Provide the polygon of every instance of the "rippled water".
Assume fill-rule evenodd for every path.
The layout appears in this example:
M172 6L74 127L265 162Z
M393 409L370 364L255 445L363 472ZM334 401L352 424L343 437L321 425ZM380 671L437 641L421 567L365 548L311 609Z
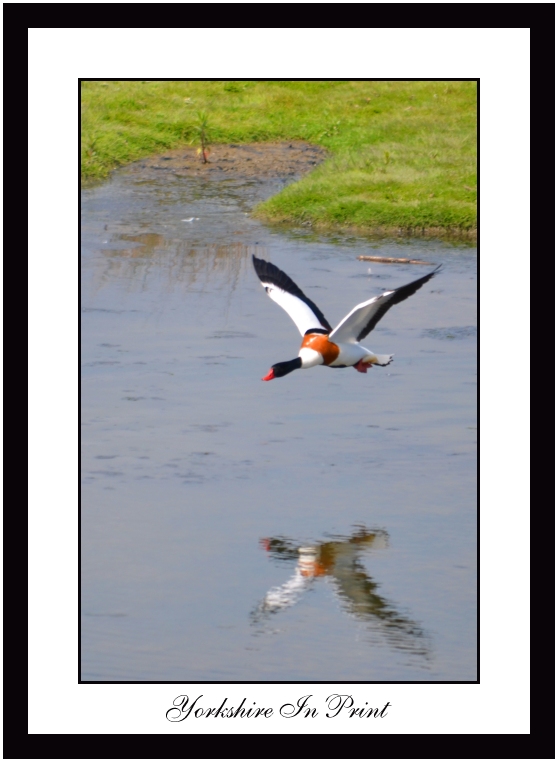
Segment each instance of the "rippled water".
M188 179L130 168L99 187L82 192L83 277L82 312L82 680L275 681L476 680L476 250L434 242L380 243L349 237L318 238L304 231L272 232L246 216L255 201L279 190L282 182ZM335 325L356 303L421 276L431 268L357 261L358 254L418 258L444 264L441 273L407 301L392 308L363 343L377 353L396 353L393 365L363 373L319 367L267 383L260 380L273 363L296 357L301 339L292 321L266 295L251 267L251 254L267 258L286 271Z

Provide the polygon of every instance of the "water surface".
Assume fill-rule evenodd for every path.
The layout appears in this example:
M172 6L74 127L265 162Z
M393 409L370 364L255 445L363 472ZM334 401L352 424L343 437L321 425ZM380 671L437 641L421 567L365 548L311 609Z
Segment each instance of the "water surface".
M280 189L283 181L187 178L129 168L102 185L82 192L82 400L82 680L273 681L476 680L476 251L471 248L424 241L375 243L364 238L316 237L305 231L270 231L247 216L253 204ZM335 325L356 303L421 276L430 268L356 261L360 254L416 258L444 264L441 273L407 301L391 309L363 343L377 353L396 353L393 364L364 373L319 367L264 384L260 379L274 362L295 358L301 341L294 323L266 295L251 267L251 254L268 258L288 273Z

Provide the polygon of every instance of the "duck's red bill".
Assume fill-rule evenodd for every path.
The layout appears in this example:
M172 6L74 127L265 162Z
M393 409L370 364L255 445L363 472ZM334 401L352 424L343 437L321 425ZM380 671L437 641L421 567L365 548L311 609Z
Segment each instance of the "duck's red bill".
M271 369L268 374L264 377L262 379L263 381L267 381L271 380L275 378L275 375L273 369Z

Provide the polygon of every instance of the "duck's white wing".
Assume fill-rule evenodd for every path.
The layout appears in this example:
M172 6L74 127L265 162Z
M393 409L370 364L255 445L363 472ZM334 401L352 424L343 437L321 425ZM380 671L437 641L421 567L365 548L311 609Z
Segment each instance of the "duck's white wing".
M442 267L440 266L429 274L395 290L387 291L380 295L358 305L343 319L330 335L330 340L337 343L360 341L369 334L384 315L392 306L406 299L417 291L423 285Z
M285 310L294 322L302 335L313 330L331 332L331 327L323 314L319 309L284 272L271 263L253 256L253 264L258 276L270 298Z

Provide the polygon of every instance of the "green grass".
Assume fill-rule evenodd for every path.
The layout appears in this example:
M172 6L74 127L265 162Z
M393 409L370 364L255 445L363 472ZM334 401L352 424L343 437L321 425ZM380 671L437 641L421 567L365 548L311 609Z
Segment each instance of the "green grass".
M399 229L473 236L476 230L476 82L348 82L342 81L308 82L281 81L241 82L208 81L164 82L115 82L82 82L82 178L87 179L104 177L116 166L199 139L199 112L207 113L210 143L303 140L326 147L331 156L311 173L256 208L256 215L269 221L329 228L350 228L387 233Z

